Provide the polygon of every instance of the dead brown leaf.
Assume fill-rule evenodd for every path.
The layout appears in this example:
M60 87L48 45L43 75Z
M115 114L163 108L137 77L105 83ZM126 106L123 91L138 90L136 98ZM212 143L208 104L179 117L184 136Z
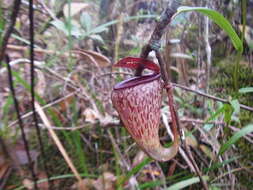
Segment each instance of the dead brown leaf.
M89 61L94 64L98 67L107 67L111 65L111 61L105 56L101 54L94 51L88 50L77 50L73 51L74 53L79 54L80 54L82 58L88 61Z
M84 117L85 115L85 121L93 124L96 123L97 119L99 119L99 117L97 113L92 109L90 108L86 108L82 114Z

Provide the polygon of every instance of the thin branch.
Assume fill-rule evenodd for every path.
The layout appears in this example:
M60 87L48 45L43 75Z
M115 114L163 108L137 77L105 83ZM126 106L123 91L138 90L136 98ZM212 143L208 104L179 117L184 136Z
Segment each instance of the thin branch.
M144 46L141 51L140 57L143 58L147 58L149 54L152 50L159 50L161 45L161 38L168 24L170 23L171 19L176 12L177 12L177 8L181 5L181 1L183 0L173 0L172 2L168 2L168 4L165 10L162 14L158 23L157 23L155 28L147 45ZM144 68L144 67L141 63L138 69L136 69L135 77L136 76L140 76Z
M179 84L173 83L171 84L174 86L180 88L184 90L192 92L199 95L203 96L207 98L212 99L216 101L222 102L224 103L229 104L231 103L227 100L217 97L215 97L215 96L204 93L197 90L194 90L192 89ZM242 104L239 104L242 109L253 112L253 108Z
M34 17L33 0L29 0L29 18L30 24L29 28L30 42L30 70L31 80L30 85L31 83L31 91L30 89L31 97L31 103L32 107L33 119L35 124L37 139L38 137L39 147L40 151L42 155L42 161L46 176L47 176L48 181L49 185L49 189L51 190L53 186L52 182L49 180L50 176L49 169L46 160L46 156L44 148L42 139L41 134L40 128L38 124L38 120L35 109L35 92L34 88L35 84L35 79L34 72L35 74L34 55Z
M6 30L3 33L3 38L1 40L2 43L0 47L0 63L2 62L5 56L5 53L6 47L8 43L9 38L14 28L16 21L17 16L20 8L21 0L15 0L14 3L13 9L12 10L12 14L11 14L9 23Z
M69 99L68 98L73 96L78 92L76 91L71 93L70 93L65 96L58 99L43 106L42 107L43 110L50 107L55 105L65 100L65 99ZM21 116L21 119L24 119L32 115L33 114L32 110L31 112L29 112ZM17 120L15 121L14 121L8 125L8 127L12 127L14 125L19 121ZM37 110L36 111L37 113Z
M182 0L173 0L172 2L170 1L167 6L165 10L162 14L158 23L157 23L152 35L149 41L149 45L152 49L156 49L156 50L160 48L161 44L160 40L163 35L166 28L169 23L170 23L173 16L177 11L178 8L181 4Z
M21 129L21 133L24 144L26 154L28 159L29 167L29 168L31 172L34 183L34 189L36 190L38 189L37 182L36 183L37 179L36 174L35 174L31 157L30 152L29 144L28 143L24 129L24 126L19 109L19 104L16 97L15 89L14 89L12 73L11 66L9 65L9 61L7 60L8 77L9 81L10 88L12 95L16 112L20 129Z

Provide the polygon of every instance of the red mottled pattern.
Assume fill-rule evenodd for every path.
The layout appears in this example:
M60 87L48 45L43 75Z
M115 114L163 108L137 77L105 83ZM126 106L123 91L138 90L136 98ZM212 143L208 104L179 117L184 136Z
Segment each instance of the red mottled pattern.
M119 114L121 119L128 131L131 135L136 141L139 145L148 144L152 146L157 146L160 144L158 135L160 118L160 110L162 99L162 87L160 79L155 80L150 82L127 88L122 89L114 90L112 94L112 101L115 108Z

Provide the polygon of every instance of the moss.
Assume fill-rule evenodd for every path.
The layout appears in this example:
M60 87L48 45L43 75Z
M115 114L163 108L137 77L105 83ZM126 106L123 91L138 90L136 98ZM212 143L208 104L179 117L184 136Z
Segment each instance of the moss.
M224 60L217 62L216 66L217 70L213 74L211 83L211 88L213 92L223 98L233 97L232 98L236 97L242 105L243 104L247 105L253 108L253 97L251 93L243 94L239 93L233 89L233 74L234 68L233 64L235 59L231 57ZM240 162L243 166L247 166L251 162L252 164L253 158L252 145L242 137L239 142L236 144L238 148L237 150L239 155L242 155L242 158ZM239 88L248 87L253 85L253 69L244 64L239 64L239 73L238 80ZM238 123L233 123L234 125L239 127L243 127L250 123L252 123L253 113L242 109L240 111L239 117L241 125L238 125ZM239 179L241 184L252 188L253 182L249 179L249 175L246 171L235 173ZM226 136L226 140L234 133L230 130L223 129Z

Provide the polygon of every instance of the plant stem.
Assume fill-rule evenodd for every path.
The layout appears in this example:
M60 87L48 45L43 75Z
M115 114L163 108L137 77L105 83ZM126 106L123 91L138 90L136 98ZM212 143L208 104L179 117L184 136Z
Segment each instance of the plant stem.
M2 42L0 48L0 64L3 59L4 59L6 47L8 43L8 40L14 28L16 21L16 20L19 10L21 2L21 0L15 0L14 3L13 10L12 8L12 13L10 17L10 21L8 25L6 30L3 33L3 37L1 41Z

